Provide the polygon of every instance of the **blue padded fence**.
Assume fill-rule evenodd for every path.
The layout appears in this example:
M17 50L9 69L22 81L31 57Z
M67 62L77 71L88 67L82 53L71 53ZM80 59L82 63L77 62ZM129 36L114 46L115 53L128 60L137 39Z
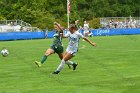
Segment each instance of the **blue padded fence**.
M120 29L99 29L91 30L91 32L92 32L94 36L106 36L119 35L129 35L136 34L140 34L140 28L124 28Z
M53 36L56 32L57 31L48 31L47 36L47 38L52 38Z
M0 33L0 40L13 40L28 39L39 39L46 38L47 35L47 37L48 38L52 38L55 33L55 31L48 31L48 33L46 34L46 32L10 32ZM94 36L105 36L120 35L127 35L136 34L140 34L140 28L129 28L125 29L99 29L91 30L91 34L92 32ZM79 30L81 31L79 32L83 34L83 30ZM63 32L66 33L67 33L67 31Z
M38 39L45 38L45 32L3 32L5 33L0 33L0 40L16 40L29 39Z

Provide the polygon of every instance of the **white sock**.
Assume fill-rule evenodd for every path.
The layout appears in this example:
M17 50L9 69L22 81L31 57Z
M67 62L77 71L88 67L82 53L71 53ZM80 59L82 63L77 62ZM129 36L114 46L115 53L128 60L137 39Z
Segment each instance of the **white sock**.
M67 63L65 64L72 65L73 63L73 62L69 60L65 62Z
M56 71L61 71L63 68L65 64L65 62L62 58L62 60Z

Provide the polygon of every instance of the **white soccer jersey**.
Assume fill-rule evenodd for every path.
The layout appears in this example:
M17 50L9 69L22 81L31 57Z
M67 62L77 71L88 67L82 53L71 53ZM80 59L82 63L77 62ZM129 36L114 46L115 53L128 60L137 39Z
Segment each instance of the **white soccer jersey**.
M67 48L66 51L71 53L72 54L77 53L78 49L79 43L80 38L83 38L83 35L77 31L72 34L69 32L64 36L69 37L69 41L70 39L69 44Z
M84 24L84 28L83 26L84 30L88 30L89 29L89 25L88 24Z

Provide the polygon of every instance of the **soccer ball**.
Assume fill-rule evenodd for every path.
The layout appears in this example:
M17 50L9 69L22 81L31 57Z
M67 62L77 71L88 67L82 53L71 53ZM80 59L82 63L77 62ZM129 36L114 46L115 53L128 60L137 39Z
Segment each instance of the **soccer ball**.
M9 55L9 51L7 49L3 49L2 51L1 49L1 53L3 57L5 57Z

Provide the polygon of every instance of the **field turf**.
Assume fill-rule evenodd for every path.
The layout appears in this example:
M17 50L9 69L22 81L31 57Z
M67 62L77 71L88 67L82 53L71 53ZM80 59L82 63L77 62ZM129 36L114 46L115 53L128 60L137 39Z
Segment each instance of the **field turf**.
M50 75L56 69L60 62L60 61L56 54L49 56L45 64L39 69L34 63L35 60L41 60L42 57L46 49L49 48L52 42L52 39L27 40L9 41L0 41L0 50L3 47L7 47L11 53L8 57L4 57L0 56L0 93L140 93L140 35L128 35L124 36L104 36L88 38L97 43L97 48L93 47L89 44L81 39L78 53L72 60L79 64L75 72L71 70L73 69L69 69L66 65L59 75ZM63 39L63 42L65 49L68 43L68 39Z

